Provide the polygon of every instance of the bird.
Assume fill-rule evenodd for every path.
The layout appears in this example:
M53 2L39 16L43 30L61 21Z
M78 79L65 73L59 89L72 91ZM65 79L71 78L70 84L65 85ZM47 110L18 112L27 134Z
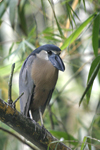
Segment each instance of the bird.
M46 107L49 103L56 84L58 78L58 74L59 70L64 72L65 68L64 64L60 56L61 49L58 47L52 44L45 44L35 49L26 59L23 64L19 74L19 92L20 96L23 92L23 96L21 96L20 101L20 107L21 113L27 117L31 118L31 119L35 120L35 122L41 121L41 126L44 126L42 116L44 112Z

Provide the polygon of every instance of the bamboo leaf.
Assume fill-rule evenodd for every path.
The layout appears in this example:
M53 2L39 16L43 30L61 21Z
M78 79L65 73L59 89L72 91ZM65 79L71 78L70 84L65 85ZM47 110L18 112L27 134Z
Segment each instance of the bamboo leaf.
M54 136L59 139L62 137L63 138L65 139L63 140L69 140L70 139L71 140L71 144L75 146L79 145L78 144L78 140L76 139L71 135L65 132L60 131L50 130L50 133L54 135L52 136Z
M50 0L48 0L51 6L54 16L54 18L55 18L58 29L61 36L64 37L62 30L58 22L55 12L51 3Z
M73 20L76 26L75 20L73 16L73 14L80 20L77 14L73 9L70 4L70 0L66 0L62 2L63 3L61 4L66 6L66 11L68 12L66 12L68 17L66 18L69 18L71 26L73 27L72 20Z
M90 69L88 77L87 84L89 83L94 72L96 68L97 67L97 69L98 69L97 72L98 74L99 70L99 67L98 67L97 66L99 65L100 61L100 56L97 56L92 63ZM91 86L86 95L87 99L87 101L88 103L90 98L92 87L92 83Z
M64 49L75 40L76 40L76 38L80 35L83 30L92 20L95 16L95 13L93 14L85 21L73 32L70 36L66 39L61 47L62 51Z
M0 4L0 19L2 17L6 10L9 4L9 0L3 0L5 1L1 1Z
M91 67L89 73L87 82L87 86L80 100L79 105L80 105L83 100L83 99L86 94L87 98L87 103L89 103L91 93L93 82L100 68L100 56L99 56L95 58L91 65Z
M91 150L91 147L90 142L91 144L91 139L89 138L87 138L87 141L89 150Z
M86 145L87 137L84 137L81 148L81 150L85 150L84 149Z
M23 51L23 47L24 41L22 41L18 46L16 50L14 50L11 54L11 50L9 53L4 59L9 58L9 57L15 55L13 56L18 55L18 54L22 49ZM12 44L12 46L13 46L13 45ZM11 48L12 48L12 47L11 46Z
M9 49L9 55L10 55L14 46L14 43L12 43L11 47Z
M13 28L14 28L15 20L15 14L18 1L19 0L10 0L9 6L10 12L9 16L10 14L9 18L10 16L10 21Z
M25 16L25 11L24 11L26 0L24 0L23 4L22 5L20 1L20 4L18 6L18 12L21 26L22 30L26 36L27 34L27 28Z
M98 14L94 20L93 28L92 37L92 43L95 56L99 55L98 54L98 50L99 40L99 33L100 19L100 14Z
M41 2L43 13L44 21L46 25L47 20L46 22L46 15L45 11L46 13L45 8L45 4L43 0L41 0Z
M29 42L26 40L24 40L25 44L30 48L33 50L35 50L34 44L33 46L30 42Z
M3 21L0 19L0 27Z

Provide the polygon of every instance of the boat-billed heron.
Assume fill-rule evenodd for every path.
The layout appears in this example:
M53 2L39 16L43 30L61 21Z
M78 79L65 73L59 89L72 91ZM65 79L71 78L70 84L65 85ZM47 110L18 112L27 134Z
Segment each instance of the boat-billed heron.
M30 117L31 118L37 122L40 118L41 119L41 123L43 126L42 114L43 114L47 104L49 103L54 89L57 81L58 76L58 72L59 70L64 71L65 69L65 67L62 60L59 55L61 50L56 46L51 44L47 44L47 45L40 46L40 47L36 49L28 56L24 62L20 72L19 79L19 92L20 96L23 92L24 93L22 97L20 99L20 107L21 111L26 117ZM30 113L31 111L31 115Z

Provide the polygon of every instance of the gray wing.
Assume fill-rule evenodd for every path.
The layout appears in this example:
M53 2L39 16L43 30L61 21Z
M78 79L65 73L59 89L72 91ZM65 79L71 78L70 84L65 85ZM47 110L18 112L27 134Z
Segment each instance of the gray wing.
M51 90L50 91L48 97L45 103L41 108L42 115L44 112L46 107L49 103L51 99L53 91L55 90L53 89ZM33 113L32 111L32 115L33 119L37 122L40 118L39 111L37 108Z
M32 55L28 57L25 61L21 69L19 77L19 92L20 96L24 91L24 93L20 99L20 109L22 113L26 116L28 116L28 113L30 105L32 95L34 88L34 82L32 78L31 77L31 67L33 62L35 58L35 55Z

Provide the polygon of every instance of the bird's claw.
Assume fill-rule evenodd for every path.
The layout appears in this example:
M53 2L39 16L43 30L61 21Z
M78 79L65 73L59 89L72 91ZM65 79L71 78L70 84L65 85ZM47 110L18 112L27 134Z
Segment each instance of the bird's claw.
M45 139L46 135L46 130L44 126L44 125L41 126L42 128L43 139Z

